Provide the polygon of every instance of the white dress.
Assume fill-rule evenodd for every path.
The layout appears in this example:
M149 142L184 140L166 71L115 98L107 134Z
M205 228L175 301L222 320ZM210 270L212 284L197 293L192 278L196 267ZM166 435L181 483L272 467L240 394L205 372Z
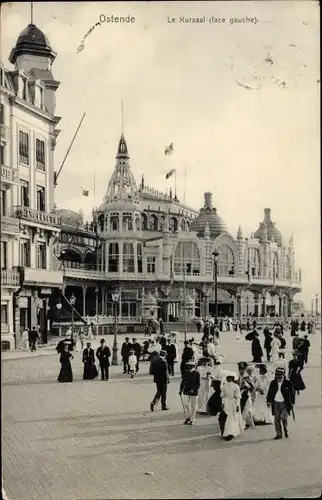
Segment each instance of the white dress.
M207 404L209 397L209 393L211 381L209 374L211 375L211 367L207 366L199 366L197 369L200 375L200 387L197 402L197 408L200 413L207 413Z
M227 416L223 436L226 437L231 435L235 437L239 435L242 431L240 420L238 413L240 414L240 404L241 394L238 385L233 382L226 382L222 386L221 394L222 400L224 407L224 411ZM239 407L239 412L237 412L237 407Z
M20 349L25 350L29 350L29 335L27 330L24 330L21 337L21 344Z
M254 427L253 412L253 408L251 396L251 393L249 393L243 410L242 415L242 416L244 423L245 426ZM245 376L248 377L248 375Z
M253 417L255 422L262 422L268 424L272 424L273 420L271 411L267 405L266 398L270 384L270 377L266 374L264 375L260 375L255 386L256 390L256 398L255 403L253 409Z
M280 348L280 341L275 337L274 336L271 345L271 361L274 366L278 358L278 352Z
M130 369L131 370L135 371L136 369L137 359L136 355L130 355L128 360Z

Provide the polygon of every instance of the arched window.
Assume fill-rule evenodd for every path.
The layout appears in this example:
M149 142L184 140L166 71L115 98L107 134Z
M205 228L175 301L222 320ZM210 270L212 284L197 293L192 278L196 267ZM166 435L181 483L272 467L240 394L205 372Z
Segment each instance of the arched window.
M86 253L84 261L85 265L85 268L90 269L95 269L96 267L96 254L90 251Z
M186 223L185 219L182 219L181 222L181 230L184 231L185 231L186 227Z
M250 276L256 277L260 277L260 254L258 249L256 248L249 248L247 253L245 255L245 259L244 266L245 272L246 274L249 270Z
M159 230L162 231L164 230L165 222L165 217L166 216L162 215L159 220Z
M275 252L273 252L271 256L272 268L272 272L271 276L274 278L278 278L279 273L278 268L278 260L277 253Z
M137 243L137 263L138 273L142 273L143 271L142 251L142 245L141 243Z
M141 218L138 216L136 216L135 221L135 225L136 231L140 231L141 229Z
M149 230L152 230L157 231L158 229L158 218L153 214L152 213L149 217L148 222L148 226Z
M177 246L175 251L174 258L174 275L183 275L185 274L189 276L195 275L196 276L200 275L200 255L198 247L195 242L180 242Z
M233 252L229 246L227 245L221 245L216 249L219 253L218 262L218 274L224 276L234 275L235 273L234 262L234 256Z
M134 248L133 243L130 243L127 242L123 243L123 272L128 272L130 273L135 272L134 259Z
M169 228L170 232L177 232L178 228L178 222L176 218L175 217L171 217L169 221Z
M110 218L110 225L111 231L118 231L119 229L119 215L117 214L112 214Z
M122 228L124 232L133 230L133 221L132 214L130 213L124 213L123 216L122 220L123 220L122 224Z
M104 216L102 213L98 218L98 224L101 231L105 230L104 229Z
M287 279L291 279L291 270L290 259L286 254L285 258L284 269L284 278Z
M147 225L147 218L146 214L142 213L141 216L141 222L142 230L147 230L148 226Z
M119 270L119 247L118 243L110 243L109 246L109 252L108 267L108 271L111 272L118 272Z
M71 248L67 248L69 249L63 249L61 252L61 258L64 262L64 266L72 268L80 268L81 262L81 255L75 250Z

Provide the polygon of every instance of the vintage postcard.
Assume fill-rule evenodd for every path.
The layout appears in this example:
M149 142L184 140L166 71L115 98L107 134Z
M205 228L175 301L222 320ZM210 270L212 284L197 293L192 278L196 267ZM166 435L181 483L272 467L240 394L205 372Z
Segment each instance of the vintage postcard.
M2 498L12 500L178 499L201 498L313 498L321 495L321 285L320 202L320 47L319 3L310 0L264 1L75 2L5 2L1 4L0 118L1 122L1 336L2 380Z

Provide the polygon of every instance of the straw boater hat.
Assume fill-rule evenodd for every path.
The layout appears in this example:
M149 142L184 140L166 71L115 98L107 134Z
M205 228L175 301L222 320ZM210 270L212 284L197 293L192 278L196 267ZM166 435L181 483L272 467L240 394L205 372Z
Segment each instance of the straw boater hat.
M195 361L191 360L190 360L185 364L188 366L195 366Z
M276 367L275 374L285 374L285 369L282 367L278 367L277 369Z

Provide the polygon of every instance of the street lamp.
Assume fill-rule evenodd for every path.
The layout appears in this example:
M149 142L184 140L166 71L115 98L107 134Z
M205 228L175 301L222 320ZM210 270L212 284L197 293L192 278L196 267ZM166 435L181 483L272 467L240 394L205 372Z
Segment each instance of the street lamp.
M112 301L114 306L114 339L112 351L113 351L112 356L112 365L118 365L118 353L117 332L117 305L119 301L120 294L119 291L116 291L111 293L112 297Z
M75 296L73 292L69 300L69 301L72 307L72 315L71 332L71 337L73 340L74 326L74 306L76 301L76 297Z
M215 290L215 325L218 326L218 277L218 260L219 254L216 249L212 254L214 260L213 271L214 277L213 275Z
M96 337L98 334L98 299L99 289L97 285L95 288L95 293L96 303L95 307L96 311Z

